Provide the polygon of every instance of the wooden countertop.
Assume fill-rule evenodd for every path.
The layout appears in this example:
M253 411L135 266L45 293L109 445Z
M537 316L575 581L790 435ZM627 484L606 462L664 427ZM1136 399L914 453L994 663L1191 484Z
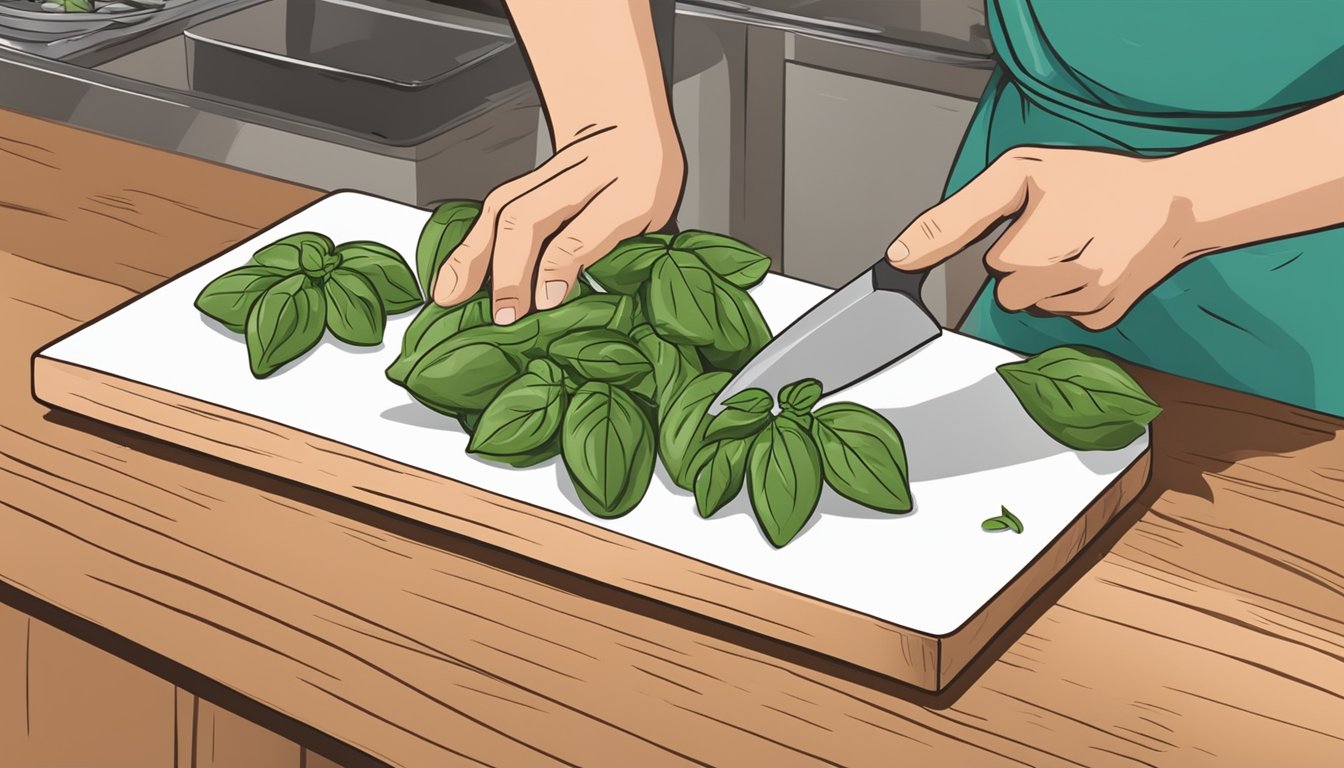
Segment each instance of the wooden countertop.
M1166 410L1154 429L1154 476L1144 496L948 692L934 696L799 656L781 659L709 622L274 478L40 406L30 397L29 358L35 349L319 197L318 192L0 110L0 365L0 598L301 741L348 745L345 763L408 765L720 765L1123 766L1338 765L1344 757L1344 421L1148 371L1135 373Z

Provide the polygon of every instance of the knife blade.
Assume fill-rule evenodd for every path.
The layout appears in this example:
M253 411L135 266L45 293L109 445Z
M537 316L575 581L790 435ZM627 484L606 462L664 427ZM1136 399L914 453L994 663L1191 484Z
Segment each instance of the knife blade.
M781 387L807 377L821 381L824 394L832 394L860 381L915 351L943 333L919 294L928 272L907 272L896 269L885 258L809 310L779 334L745 365L711 404L709 414L718 414L725 399L748 388L759 387L775 396Z

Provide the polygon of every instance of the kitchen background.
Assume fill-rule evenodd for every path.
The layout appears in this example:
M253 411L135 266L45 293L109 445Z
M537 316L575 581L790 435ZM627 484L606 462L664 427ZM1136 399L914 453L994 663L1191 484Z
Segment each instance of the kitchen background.
M481 197L495 184L532 168L550 150L539 100L498 0L62 0L0 0L0 106L322 189L357 188L419 206L450 197ZM692 0L655 0L676 110L690 170L678 224L733 234L771 255L779 272L835 287L878 258L897 231L938 198L960 138L993 65L982 0ZM945 325L955 326L984 278L977 250L941 267L926 286L926 300Z

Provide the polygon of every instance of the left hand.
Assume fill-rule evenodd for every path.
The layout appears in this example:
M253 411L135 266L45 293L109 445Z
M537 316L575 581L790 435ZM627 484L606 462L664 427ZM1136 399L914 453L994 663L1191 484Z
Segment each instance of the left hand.
M1101 330L1116 324L1140 298L1191 257L1193 216L1190 202L1179 194L1177 181L1163 160L1139 158L1095 150L1021 147L1008 151L954 195L919 216L890 246L886 257L902 270L927 269L958 253L1008 217L1016 219L985 255L986 266L999 276L995 297L1005 310L1064 315L1087 329Z

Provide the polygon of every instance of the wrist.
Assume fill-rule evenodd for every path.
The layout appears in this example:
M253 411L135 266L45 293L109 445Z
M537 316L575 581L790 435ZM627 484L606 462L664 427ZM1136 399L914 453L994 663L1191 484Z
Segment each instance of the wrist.
M1173 255L1177 266L1206 254L1235 246L1236 242L1231 241L1231 224L1236 216L1227 197L1226 183L1219 188L1220 174L1209 172L1207 159L1198 148L1152 161L1158 179L1158 183L1170 200L1168 224L1171 230Z

